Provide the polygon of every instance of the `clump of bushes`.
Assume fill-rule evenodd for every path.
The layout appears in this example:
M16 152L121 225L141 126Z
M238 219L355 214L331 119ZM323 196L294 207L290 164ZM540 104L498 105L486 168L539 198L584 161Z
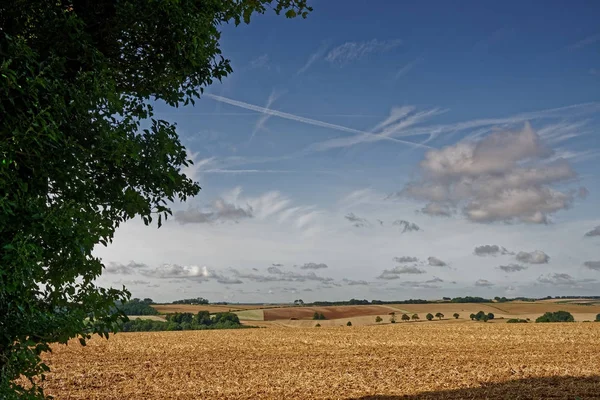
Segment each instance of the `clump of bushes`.
M547 312L543 315L537 318L535 322L537 323L554 322L574 322L574 318L572 314L568 312L564 311L559 311L555 312Z
M377 316L375 320L376 323L379 323L383 321L383 319L379 316Z
M313 320L326 320L326 318L323 313L321 313L315 312L313 315Z
M473 320L481 321L486 322L489 320L494 319L495 317L493 313L486 313L482 311L480 311L476 314L470 314L470 319Z
M314 326L317 327L321 327L320 323L318 323Z
M507 320L507 323L527 323L529 322L525 319L513 318Z

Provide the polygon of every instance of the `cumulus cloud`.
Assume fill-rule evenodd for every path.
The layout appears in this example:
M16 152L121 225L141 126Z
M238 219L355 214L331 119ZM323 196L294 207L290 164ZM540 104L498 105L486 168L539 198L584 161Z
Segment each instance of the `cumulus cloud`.
M391 223L395 226L400 226L402 229L402 233L416 231L418 231L422 229L417 225L408 221L404 220L397 220Z
M494 284L487 280L483 279L480 279L475 282L475 286L480 287L490 287L494 286Z
M565 159L561 159L549 163L547 159L553 154L527 123L522 130L511 132L496 132L477 142L464 141L457 144L438 149L429 150L420 164L421 179L409 183L399 192L391 195L395 197L405 197L429 203L420 211L432 215L449 215L454 209L460 209L469 220L480 223L499 221L511 222L516 221L531 223L547 223L550 215L571 206L578 191L560 191L553 188L554 184L566 182L576 177L576 173Z
M474 250L474 254L478 256L493 256L511 254L515 254L510 252L506 248L496 245L483 245L481 246L477 246Z
M352 280L344 278L342 281L343 282L348 285L351 286L365 286L370 284L366 281L362 280Z
M268 270L269 275L262 275L260 274L243 272L236 269L231 269L231 271L236 278L245 279L256 282L299 282L314 281L333 284L333 278L316 275L315 272L300 273L289 271L284 271L276 267L269 267Z
M432 256L428 258L428 264L431 266L442 267L447 266L447 263L436 257Z
M131 260L128 264L126 264L111 262L106 265L104 269L104 273L108 274L112 274L129 275L134 274L136 271L148 268L146 264L141 263L137 263Z
M328 265L323 263L319 263L309 262L299 267L302 269L310 269L314 270L319 269L324 269L328 268Z
M441 287L438 285L436 285L430 281L421 282L417 281L406 281L401 283L402 286L411 288L416 289L438 289Z
M423 274L427 272L419 268L415 265L411 266L397 266L392 269L387 269L382 272L376 279L388 280L392 280L399 279L400 275L407 274Z
M517 264L511 264L507 265L500 265L498 268L503 271L509 273L522 271L528 269L526 268L528 267Z
M600 226L596 226L596 227L585 234L586 237L591 237L600 236Z
M360 59L369 55L369 54L385 52L401 45L402 41L398 39L396 40L381 41L374 39L369 41L355 42L347 42L330 50L325 58L325 60L333 64L344 65Z
M584 266L592 270L600 271L600 261L587 261L583 263Z
M354 227L359 227L357 228L365 227L370 225L367 219L356 216L354 213L350 213L346 215L345 216L345 220L346 219L352 223Z
M527 252L521 251L516 255L516 259L521 262L533 264L545 264L549 262L550 258L547 254L540 250L536 250L532 252Z
M198 281L204 281L213 280L222 284L241 284L244 282L239 279L225 276L218 272L210 269L206 266L190 265L168 264L163 264L157 268L144 270L141 272L143 276L165 279L176 279L169 282L177 282L178 279L192 279Z
M393 260L398 263L406 263L417 262L418 260L418 258L416 257L406 256L403 256L399 257L394 257Z
M239 207L222 199L216 199L209 208L203 210L199 209L190 208L186 210L182 210L175 212L174 217L180 224L197 223L195 224L222 222L231 221L236 222L242 219L253 218L253 209L249 206L245 208Z
M538 277L537 282L544 284L557 285L572 285L576 283L576 281L571 275L564 273L555 273L553 274L547 274L546 276L542 276Z

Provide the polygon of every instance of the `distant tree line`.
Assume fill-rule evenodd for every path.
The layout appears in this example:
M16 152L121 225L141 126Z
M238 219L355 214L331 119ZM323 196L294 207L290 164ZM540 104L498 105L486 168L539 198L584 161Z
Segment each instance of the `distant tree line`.
M177 300L172 302L172 304L181 304L200 305L206 305L210 303L207 299L200 297L196 298L188 299Z
M116 304L116 308L122 311L126 315L159 315L158 311L151 306L154 302L150 298L146 298L142 300L138 298L134 298L126 302Z
M154 331L172 331L195 330L220 329L239 329L248 327L241 324L239 318L236 314L227 312L217 313L211 316L208 311L201 311L196 314L188 313L179 313L167 314L166 321L162 321L139 319L133 320L123 323L121 331L125 332Z

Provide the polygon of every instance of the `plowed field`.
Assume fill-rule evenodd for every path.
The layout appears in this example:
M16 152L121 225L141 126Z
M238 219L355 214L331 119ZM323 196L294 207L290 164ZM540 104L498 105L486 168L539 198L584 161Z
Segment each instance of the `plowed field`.
M204 331L138 333L121 333L106 340L95 337L85 348L74 342L67 346L55 346L53 353L45 356L52 369L44 385L48 393L62 399L347 399L355 398L410 399L600 399L600 323L542 324L399 324L378 326L290 329L286 328Z
M395 310L387 306L372 305L362 305L358 306L338 306L316 307L293 307L266 309L264 311L264 320L269 321L294 318L301 319L312 319L315 312L324 314L327 319L335 319L355 317L359 316L378 315L385 315Z

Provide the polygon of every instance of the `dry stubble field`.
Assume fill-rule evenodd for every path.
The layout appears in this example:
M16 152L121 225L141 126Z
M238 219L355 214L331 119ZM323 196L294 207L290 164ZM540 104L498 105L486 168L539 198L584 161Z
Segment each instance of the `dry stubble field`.
M294 329L285 328L145 333L121 333L107 340L96 338L85 347L73 343L67 346L56 346L47 359L53 370L45 384L47 392L61 399L344 399L354 398L418 399L543 399L550 398L573 399L600 399L600 323L542 324L469 324L403 324L376 326Z

